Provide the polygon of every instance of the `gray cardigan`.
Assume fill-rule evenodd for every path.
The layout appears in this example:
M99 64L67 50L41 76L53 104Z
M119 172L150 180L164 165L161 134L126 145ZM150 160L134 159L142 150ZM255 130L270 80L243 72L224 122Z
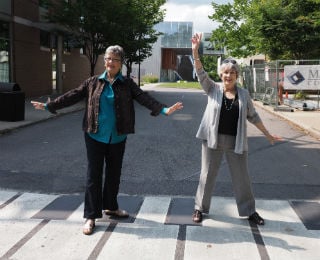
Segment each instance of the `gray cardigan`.
M203 89L206 93L208 97L208 102L199 127L196 137L203 140L207 140L208 147L213 149L217 148L218 132L218 127L221 109L222 105L223 91L223 84L218 84L211 80L206 72L202 69L196 71L199 81ZM236 141L235 148L234 152L240 154L244 151L248 151L247 130L246 119L250 122L254 124L261 122L261 120L253 105L251 98L247 90L236 86L239 100L239 117L237 129Z

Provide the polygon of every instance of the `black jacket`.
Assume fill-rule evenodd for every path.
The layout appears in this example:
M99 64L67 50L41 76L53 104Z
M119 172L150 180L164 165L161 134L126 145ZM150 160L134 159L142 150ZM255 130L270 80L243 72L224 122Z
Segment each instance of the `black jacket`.
M138 87L136 83L130 78L123 77L123 79L118 78L112 85L112 88L114 92L115 102L116 124L118 135L134 133L135 118L134 101L135 100L140 104L151 110L151 115L155 116L159 115L161 111L166 105L159 102ZM62 108L73 105L81 100L85 99L86 105L82 128L85 132L92 133L96 133L98 130L98 120L100 100L100 96L103 90L105 83L104 79L99 79L98 76L94 76L84 81L79 87L78 87L65 93L52 101L47 103L47 107L50 112L53 113Z

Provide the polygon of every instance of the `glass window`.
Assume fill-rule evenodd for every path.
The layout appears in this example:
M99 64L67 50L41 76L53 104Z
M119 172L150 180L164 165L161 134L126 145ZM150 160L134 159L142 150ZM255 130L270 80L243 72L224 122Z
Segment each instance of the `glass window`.
M192 22L162 22L155 27L158 31L163 33L162 37L161 38L161 46L167 48L191 48L191 44L190 40L192 36L193 24Z
M47 9L49 4L49 0L39 0L39 6L43 8Z
M9 53L10 49L9 30L9 23L1 21L0 22L0 82L9 82L9 75L10 77L9 68L9 57L10 57Z
M11 15L11 0L0 0L0 13L4 13L10 15Z
M50 44L51 39L50 37L50 33L46 31L40 30L40 46L47 48L50 48L51 46L51 42Z

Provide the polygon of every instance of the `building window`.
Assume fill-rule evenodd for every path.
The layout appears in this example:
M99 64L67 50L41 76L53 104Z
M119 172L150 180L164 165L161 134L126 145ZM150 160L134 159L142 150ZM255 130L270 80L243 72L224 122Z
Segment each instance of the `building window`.
M46 31L40 30L40 46L49 49L56 49L57 47L57 39L56 35L52 34L51 33Z
M161 47L168 48L191 48L191 44L190 39L192 37L193 23L191 22L161 22L163 23L159 23L156 27L157 31L163 33L162 37L161 38Z
M9 30L9 23L4 22L0 20L0 82L9 82L10 80L9 64L10 50Z
M1 0L0 3L0 10L1 10L0 12L3 13L10 15L11 15L11 0Z
M49 4L49 0L39 0L39 7L41 7L47 9L48 9Z
M70 53L71 51L71 44L70 39L64 38L63 45L64 54L65 53Z
M51 46L51 44L50 33L46 31L40 30L40 45L41 47L50 48Z
M83 44L82 44L76 39L71 35L66 34L63 38L63 47L64 53L71 53L71 50L74 49L79 49L83 48L83 52L85 55L86 51L84 48Z

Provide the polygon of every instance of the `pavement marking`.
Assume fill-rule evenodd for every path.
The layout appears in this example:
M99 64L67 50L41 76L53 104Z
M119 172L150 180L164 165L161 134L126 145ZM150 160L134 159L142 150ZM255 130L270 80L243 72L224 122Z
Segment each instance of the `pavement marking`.
M115 222L109 224L109 225L100 239L95 247L92 251L88 258L88 260L93 260L97 259L101 252L103 248L109 239L117 225L117 223L113 223Z
M29 219L39 211L46 206L51 202L59 196L57 195L36 194L30 193L24 193L12 201L5 207L0 210L0 220L3 219Z
M192 220L192 216L191 218L194 208L194 198L172 198L168 214L166 218L165 224L178 225L192 225L201 226L201 223L194 223Z
M179 227L174 225L140 225L128 223L118 223L108 241L103 248L97 259L109 259L113 258L118 259L156 259L154 260L172 259L175 253L176 247L176 241L178 234Z
M16 199L21 196L21 193L13 193L12 191L11 196L9 192L9 194L4 194L0 192L0 209L4 208L5 207L10 204L10 203Z
M174 259L177 260L182 260L184 259L184 255L186 239L186 225L180 225L179 227L179 231L177 239L176 249L175 251L175 255Z
M320 203L315 202L303 201L291 201L291 205L305 226L308 230L320 230Z
M0 208L0 233L5 235L0 235L0 259L17 259L48 260L91 259L145 259L155 260L172 259L176 260L199 259L264 259L320 259L320 231L307 227L313 228L312 222L317 223L318 202L304 203L293 201L267 200L257 200L257 210L266 220L266 226L257 226L248 222L247 218L240 218L237 213L236 203L233 198L212 197L210 212L206 215L201 225L195 225L191 220L193 209L194 199L190 197L148 196L119 196L120 207L128 210L131 216L127 221L120 221L106 216L97 222L94 234L88 236L82 235L83 215L83 196L77 195L51 195L0 191L0 205L5 205ZM303 222L307 217L308 225ZM300 216L306 212L306 216Z
M28 241L38 232L50 221L48 220L43 220L29 232L21 239L8 250L1 258L2 259L9 259L19 250L24 246L25 246ZM26 259L25 256L21 256L25 259ZM19 258L17 259L21 259L23 258ZM35 259L34 257L33 259Z
M251 222L249 222L249 224L251 228L252 233L257 246L258 251L260 255L261 260L269 260L270 258L266 249L266 247L264 243L263 238L261 234L257 225Z
M0 221L0 259L6 259L1 257L2 256L4 256L8 251L8 254L12 254L12 251L15 245L19 245L19 241L23 240L24 237L40 223L41 223L41 220L21 220L1 219Z
M199 259L203 260L220 259L261 259L247 219L238 217L236 205L234 199L230 198L213 197L211 202L209 214L205 215L201 226L188 226L187 228L185 252L184 253L184 260Z
M58 197L44 208L33 216L32 218L39 219L47 219L64 220L68 218L79 206L82 202L83 200L82 196L68 195L65 195Z
M304 225L288 201L270 201L262 200L257 202L257 203L261 209L261 215L265 217L266 225L260 229L266 248L271 259L320 259L320 230L308 230Z
M161 225L165 222L168 211L170 205L171 199L170 197L146 197L142 205L134 223L142 225L145 224Z
M130 213L128 218L124 218L120 219L112 216L108 216L104 214L102 218L97 220L99 222L104 222L125 223L132 223L134 222L142 204L144 200L144 198L140 196L119 196L118 200L119 206L119 208L124 209L125 209Z

